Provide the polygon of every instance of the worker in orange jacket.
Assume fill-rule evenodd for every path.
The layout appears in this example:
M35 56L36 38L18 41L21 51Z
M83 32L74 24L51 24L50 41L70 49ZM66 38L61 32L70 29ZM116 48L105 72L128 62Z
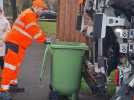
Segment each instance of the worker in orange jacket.
M24 57L25 51L32 43L33 38L34 39L38 42L41 43L47 43L45 33L43 32L38 24L38 21L39 17L43 10L47 8L46 4L45 4L44 0L35 0L34 2L33 0L32 7L28 9L27 9L21 13L14 23L11 30L7 35L5 39L6 45L6 53L4 61L4 67L2 77L0 93L1 91L2 93L8 91L10 87L10 85L14 85L13 86L17 85L17 78L19 70L20 65Z

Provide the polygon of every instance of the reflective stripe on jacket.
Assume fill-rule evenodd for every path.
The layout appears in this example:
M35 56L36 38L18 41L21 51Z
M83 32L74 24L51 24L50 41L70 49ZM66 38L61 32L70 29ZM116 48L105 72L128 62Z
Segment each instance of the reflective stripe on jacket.
M16 20L13 25L11 30L8 34L6 38L6 41L14 43L19 45L20 46L24 47L22 48L26 48L30 45L31 45L33 39L37 40L37 42L41 43L46 41L45 33L43 32L37 22L38 18L35 12L31 9L28 9L21 13L20 15Z

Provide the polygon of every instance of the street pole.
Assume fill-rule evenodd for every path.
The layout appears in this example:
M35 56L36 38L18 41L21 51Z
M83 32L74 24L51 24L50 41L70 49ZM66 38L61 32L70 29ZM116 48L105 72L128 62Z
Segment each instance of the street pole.
M13 23L17 17L17 9L16 4L16 0L11 0L12 12L13 10L12 14L13 12Z

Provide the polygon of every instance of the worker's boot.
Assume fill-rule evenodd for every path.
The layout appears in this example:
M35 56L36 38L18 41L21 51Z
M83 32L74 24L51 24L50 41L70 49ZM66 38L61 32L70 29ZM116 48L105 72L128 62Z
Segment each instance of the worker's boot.
M0 89L0 100L12 100L12 99L9 92L4 90L1 88Z
M8 92L0 92L0 100L12 100L12 98Z
M21 87L18 87L17 83L16 85L10 85L10 87L9 92L14 93L21 93L25 91L25 89Z

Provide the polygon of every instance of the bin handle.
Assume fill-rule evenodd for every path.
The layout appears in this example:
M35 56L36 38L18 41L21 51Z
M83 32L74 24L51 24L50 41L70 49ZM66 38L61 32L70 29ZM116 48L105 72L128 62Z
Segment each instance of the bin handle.
M47 67L46 63L47 61L48 55L49 49L50 51L50 47L51 46L47 45L45 50L42 62L41 67L40 80L41 82L44 78Z

